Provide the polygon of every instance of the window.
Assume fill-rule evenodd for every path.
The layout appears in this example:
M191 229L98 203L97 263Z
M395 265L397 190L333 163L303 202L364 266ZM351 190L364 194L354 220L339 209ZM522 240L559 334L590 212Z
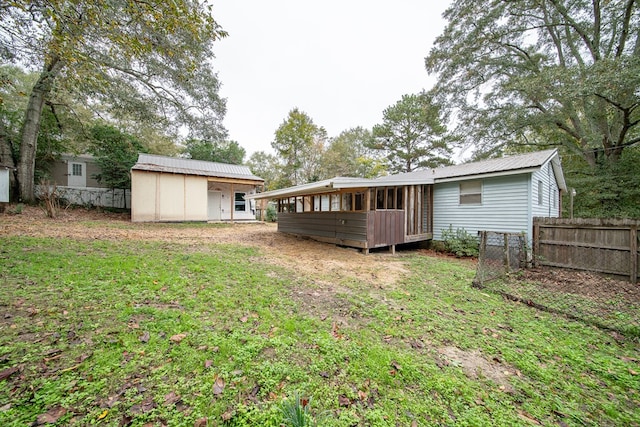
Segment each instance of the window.
M74 163L72 165L72 175L75 176L83 176L82 171L82 164Z
M330 210L335 212L336 211L340 211L340 195L338 194L333 194L329 197L331 198L331 203Z
M543 182L539 180L538 183L538 205L543 205L544 203L544 197L543 186Z
M342 205L341 210L344 211L351 211L352 209L352 193L343 193L342 198Z
M459 203L462 205L478 204L482 204L482 183L479 179L475 181L461 182L459 187L460 191Z
M245 193L236 192L235 194L234 205L234 210L237 212L242 212L246 211L246 202L244 198L245 194Z
M388 188L387 190L386 205L386 209L396 209L395 201L394 199L395 193L395 189L393 188Z
M360 193L355 193L355 210L358 211L363 211L364 209L365 197L365 193L359 192Z
M376 209L380 210L385 208L385 190L383 189L377 189L376 196Z

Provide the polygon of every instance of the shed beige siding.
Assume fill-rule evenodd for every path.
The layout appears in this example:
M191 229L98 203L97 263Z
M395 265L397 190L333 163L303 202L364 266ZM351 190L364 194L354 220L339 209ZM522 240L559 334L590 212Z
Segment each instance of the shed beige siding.
M136 222L151 221L207 221L207 178L203 177L132 170L132 194L136 194L132 201L132 221Z

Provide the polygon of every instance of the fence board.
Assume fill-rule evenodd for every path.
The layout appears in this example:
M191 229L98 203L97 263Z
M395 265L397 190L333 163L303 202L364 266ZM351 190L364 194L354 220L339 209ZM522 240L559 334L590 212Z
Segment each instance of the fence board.
M571 219L549 218L534 218L533 236L534 260L537 265L569 268L625 276L633 283L637 283L638 271L638 228L640 221L625 219Z

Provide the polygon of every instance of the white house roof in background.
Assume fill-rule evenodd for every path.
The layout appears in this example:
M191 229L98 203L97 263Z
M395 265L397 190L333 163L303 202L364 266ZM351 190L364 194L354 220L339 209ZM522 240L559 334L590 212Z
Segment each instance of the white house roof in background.
M240 165L236 165L204 161L155 155L140 153L136 164L132 168L132 170L137 170L180 174L204 176L213 177L242 179L264 182L263 179L252 174L248 166Z

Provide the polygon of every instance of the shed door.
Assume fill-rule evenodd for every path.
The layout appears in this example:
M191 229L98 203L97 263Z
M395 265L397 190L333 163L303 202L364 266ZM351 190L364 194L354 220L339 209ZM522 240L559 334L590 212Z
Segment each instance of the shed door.
M68 181L67 185L71 187L86 187L86 162L76 162L68 161Z
M208 191L208 220L213 221L217 221L221 220L221 197L222 193L218 191Z
M9 202L9 198L10 180L9 170L4 168L0 168L0 202Z

